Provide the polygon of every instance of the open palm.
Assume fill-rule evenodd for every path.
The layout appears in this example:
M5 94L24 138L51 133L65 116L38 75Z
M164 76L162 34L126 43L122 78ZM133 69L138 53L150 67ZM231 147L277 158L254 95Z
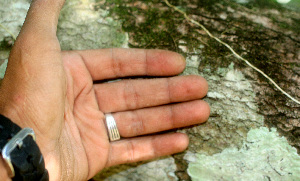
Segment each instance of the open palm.
M5 77L1 86L0 107L0 113L10 118L22 127L32 127L36 133L38 144L45 158L46 167L49 172L51 180L87 180L104 168L114 165L149 159L182 151L188 146L188 139L185 134L175 133L152 135L154 133L204 122L209 117L209 105L199 99L206 95L208 87L206 81L200 76L185 76L166 78L164 76L173 76L183 71L185 64L183 57L173 52L158 50L124 49L109 49L61 52L56 35L56 30L58 15L64 1L49 1L35 0L32 4L21 32L10 55L9 62ZM105 113L112 113L115 119L122 139L114 142L109 142L105 122ZM165 78L145 79L133 79L134 76L162 76ZM113 80L127 77L127 79L110 82L106 80Z

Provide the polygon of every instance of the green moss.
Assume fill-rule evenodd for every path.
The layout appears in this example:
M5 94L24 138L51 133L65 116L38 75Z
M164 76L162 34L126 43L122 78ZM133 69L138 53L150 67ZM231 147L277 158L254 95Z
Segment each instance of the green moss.
M239 181L258 180L300 180L300 157L297 153L296 149L289 145L285 138L279 136L275 129L268 130L266 127L261 127L263 128L250 130L247 135L247 139L244 143L242 148L239 150L235 148L224 149L222 153L209 156L203 155L198 155L198 159L196 162L189 164L188 172L192 179L196 181L204 180L208 181L213 180L228 180L232 181L239 180Z
M183 35L178 29L184 19L181 15L168 8L160 9L167 6L159 0L153 1L148 0L140 2L144 4L144 8L139 5L131 4L137 1L127 0L122 1L114 0L107 0L103 7L110 7L110 15L122 21L122 27L125 32L128 32L130 37L129 46L135 48L153 48L166 49L179 52L180 53L186 53L182 51L177 47L181 44L180 40L183 40L188 47L188 48L192 48L197 47L200 43L190 36ZM185 7L183 1L176 1L175 5L176 4L181 7Z
M285 29L288 31L292 30L294 32L300 34L300 19L299 19L292 17L290 19L292 22L289 24L285 22L279 21L277 17L277 16L273 17L272 18L273 22L274 22L279 25L280 28Z
M275 0L254 0L252 1L251 1L247 4L245 5L249 8L266 8L270 9L271 8L283 10L284 9L281 4L280 4Z
M2 40L0 40L0 51L5 50L11 50L12 46L14 42L13 38L11 37L7 37Z

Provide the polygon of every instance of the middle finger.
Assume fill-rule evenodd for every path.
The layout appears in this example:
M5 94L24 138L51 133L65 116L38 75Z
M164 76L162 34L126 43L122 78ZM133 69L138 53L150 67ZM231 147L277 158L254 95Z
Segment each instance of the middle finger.
M177 102L183 102L198 99L204 97L207 93L208 89L208 85L205 79L200 76L191 75L187 76L182 76L167 78L148 79L144 79L126 80L108 83L101 84L97 84L94 86L99 108L102 112L106 113L124 111L156 106Z

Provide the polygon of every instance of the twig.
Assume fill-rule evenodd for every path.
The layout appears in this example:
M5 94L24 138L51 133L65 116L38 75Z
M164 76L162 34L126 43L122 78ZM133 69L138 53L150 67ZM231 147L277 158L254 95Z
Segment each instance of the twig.
M0 23L0 27L1 27L8 33L12 36L14 40L16 40L16 36L3 25Z
M235 51L232 47L218 38L213 35L201 24L194 20L190 18L187 14L176 7L174 5L170 4L168 0L164 0L167 5L172 8L176 11L182 14L187 20L196 25L202 28L209 36L225 46L232 52L235 57L243 61L249 66L269 80L277 89L289 98L296 103L300 105L300 101L296 99L289 94L281 88L278 84L262 71L250 63L249 61L242 57L237 53Z

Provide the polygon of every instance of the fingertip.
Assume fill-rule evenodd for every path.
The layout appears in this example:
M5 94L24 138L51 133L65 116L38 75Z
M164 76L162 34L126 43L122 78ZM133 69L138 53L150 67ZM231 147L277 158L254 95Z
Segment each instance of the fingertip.
M206 79L202 77L202 81L203 91L205 94L206 95L207 94L209 89L209 85Z
M181 54L174 52L172 52L168 51L170 58L171 62L170 62L172 65L174 70L178 72L176 72L177 74L182 72L182 70L183 72L186 66L186 59Z
M208 92L209 86L207 81L204 77L196 75L192 75L190 76L194 76L195 80L195 84L198 85L198 89L200 90L199 93L199 98L202 98L206 96Z
M173 52L177 58L177 62L176 60L177 65L175 66L179 67L177 69L181 72L183 72L186 66L186 60L184 56L180 54Z
M197 75L188 75L190 76L186 76L191 79L191 83L196 87L196 90L198 90L198 94L199 98L201 98L205 97L208 91L209 87L207 80L201 76Z
M180 76L172 78L171 77L171 81L169 81L169 85L170 95L172 99L173 102L184 101L186 101L198 99L205 97L207 94L208 88L208 84L206 80L202 77L198 75L189 75L185 76Z
M164 156L173 154L178 153L183 151L187 148L189 143L189 139L187 135L183 133L166 133L168 134L159 135L154 138L156 138L154 142L155 148L153 148L157 151L155 151L156 155L155 157Z
M189 144L189 138L187 134L183 133L176 133L177 139L176 144L179 151L180 152L186 150Z
M192 109L195 115L194 116L194 120L197 121L193 123L196 124L203 123L207 121L210 115L210 107L208 103L202 100L196 100L190 103L195 104L193 105L193 109Z
M202 122L205 122L209 119L210 113L211 112L210 107L208 103L202 100L201 101L201 110L202 118Z
M180 73L185 69L186 63L185 58L181 55L175 52L164 50L147 50L147 59L148 73L149 75L166 76L176 75Z

